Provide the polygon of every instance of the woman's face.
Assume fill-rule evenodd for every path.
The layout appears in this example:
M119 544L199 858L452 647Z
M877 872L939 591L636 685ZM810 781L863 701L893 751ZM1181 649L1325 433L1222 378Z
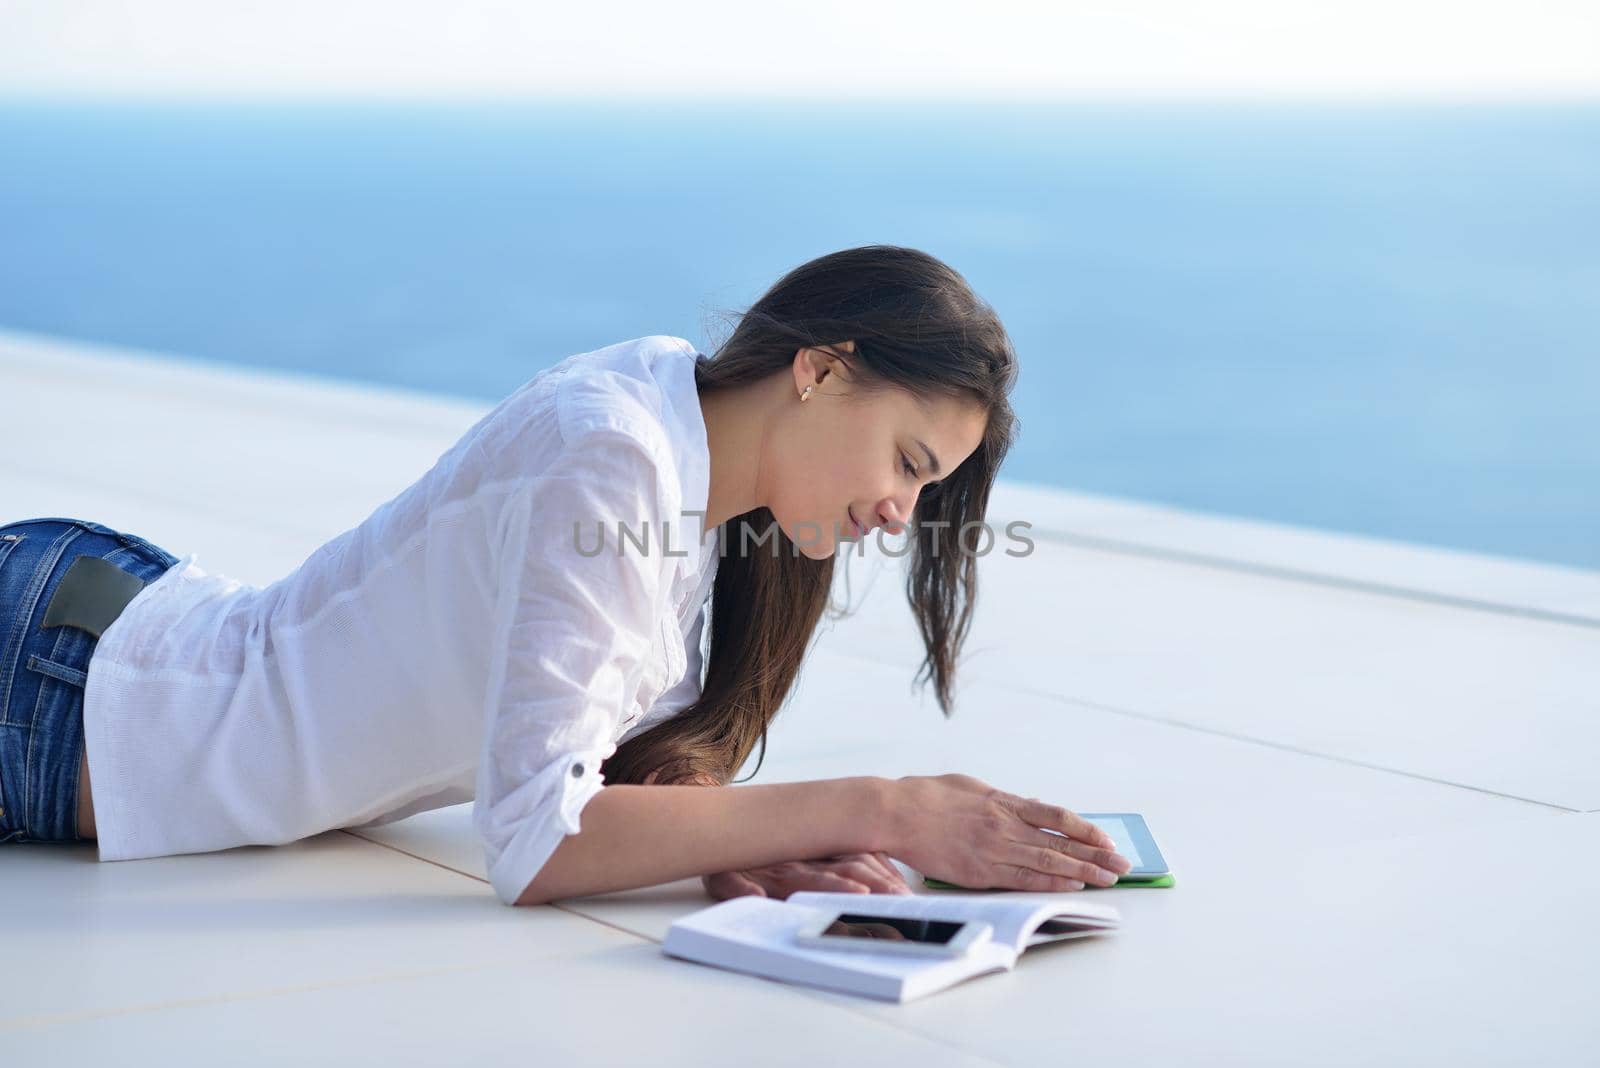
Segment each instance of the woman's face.
M921 489L951 473L979 447L987 424L987 411L976 402L943 397L925 400L899 387L866 394L847 381L850 369L820 349L800 349L792 368L794 399L775 438L781 445L778 456L771 458L779 470L768 505L785 534L811 559L825 559L842 543L861 538L852 529L852 516L867 533L879 527L897 535L910 520ZM808 400L797 399L807 385L813 386ZM838 347L853 352L853 341Z

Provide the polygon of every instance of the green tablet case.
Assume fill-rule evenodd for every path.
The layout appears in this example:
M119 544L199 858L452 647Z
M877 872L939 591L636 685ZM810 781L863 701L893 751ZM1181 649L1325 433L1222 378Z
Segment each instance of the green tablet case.
M1112 887L1100 887L1093 884L1086 884L1085 889L1133 888L1138 887L1163 888L1175 886L1175 877L1169 874L1153 878L1122 878ZM933 878L925 875L922 880L928 887L936 889L965 890L970 889L958 885Z

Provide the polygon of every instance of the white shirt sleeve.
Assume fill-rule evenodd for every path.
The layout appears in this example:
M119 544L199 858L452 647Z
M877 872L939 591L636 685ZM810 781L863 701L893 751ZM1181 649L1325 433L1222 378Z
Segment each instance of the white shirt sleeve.
M675 559L661 550L662 521L676 521L676 479L661 436L604 425L590 427L562 445L560 452L507 503L504 571L515 590L503 598L505 653L491 673L484 744L472 818L484 845L490 881L501 901L513 905L566 834L579 833L579 811L603 787L599 764L615 751L614 729L633 703L670 590ZM619 521L633 539L649 536L648 550L617 534Z

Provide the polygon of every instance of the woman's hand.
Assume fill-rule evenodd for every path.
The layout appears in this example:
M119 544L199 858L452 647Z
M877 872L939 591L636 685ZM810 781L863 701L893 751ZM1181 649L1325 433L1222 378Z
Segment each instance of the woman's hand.
M785 899L793 892L803 890L854 893L908 894L912 892L898 868L883 853L856 853L809 861L790 861L759 868L713 874L703 876L703 885L710 896L718 900L751 895Z
M967 775L948 774L937 776L910 776L895 780L888 853L926 875L973 889L992 888L1034 891L1081 890L1088 881L1108 887L1131 868L1131 862L1116 853L1114 841L1096 826L1062 807L1007 793Z

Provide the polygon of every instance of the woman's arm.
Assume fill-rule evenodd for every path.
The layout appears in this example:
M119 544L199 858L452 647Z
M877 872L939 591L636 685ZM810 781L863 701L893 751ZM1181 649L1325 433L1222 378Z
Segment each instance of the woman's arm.
M849 778L707 789L689 785L617 785L604 787L582 808L580 833L565 837L516 902L520 905L542 904L553 900L657 884L707 873L750 868L791 860L883 849L883 828L890 824L892 781L876 777Z
M580 834L566 836L518 898L516 904L540 904L557 899L656 884L693 876L846 853L885 852L924 874L968 887L1047 891L1081 890L1088 880L1107 887L1130 868L1107 833L1063 807L1001 791L970 776L950 774L892 779L864 777L707 789L701 786L624 784L601 788L582 809Z
M704 874L701 881L708 895L717 900L753 895L785 899L794 891L807 890L831 892L912 893L903 875L885 853L848 853L822 858L799 860L793 859L759 867ZM643 783L684 784L715 787L726 785L725 781L707 770L675 778L662 778L663 769L655 769L645 776Z

